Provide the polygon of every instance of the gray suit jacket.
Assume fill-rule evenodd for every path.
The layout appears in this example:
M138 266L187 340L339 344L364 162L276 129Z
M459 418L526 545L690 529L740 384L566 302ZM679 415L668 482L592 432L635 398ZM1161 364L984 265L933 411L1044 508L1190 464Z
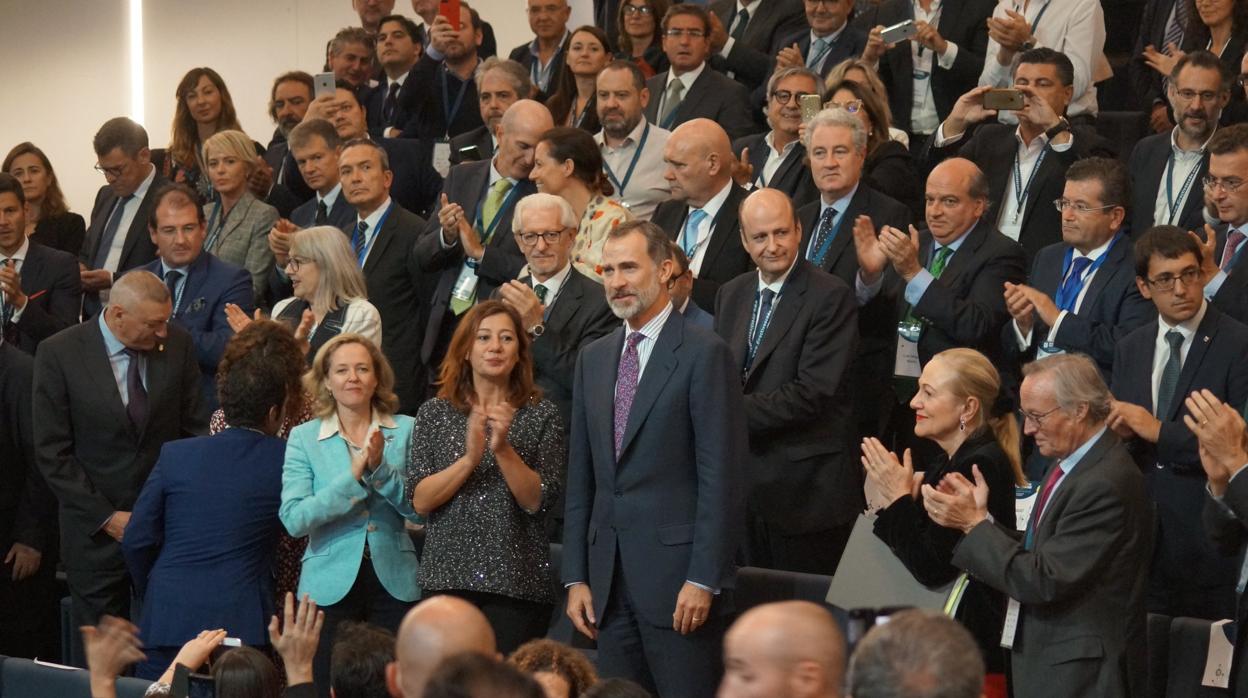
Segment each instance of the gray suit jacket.
M677 595L686 580L723 591L735 586L734 556L741 540L744 492L741 483L746 430L739 371L726 344L711 332L689 324L674 309L660 332L640 379L629 414L618 461L614 451L614 416L616 377L625 335L623 326L583 348L577 363L572 418L562 576L564 583L587 582L592 590L595 618L601 619L617 575L626 576L636 615L655 626L670 628ZM710 612L717 615L732 612L730 594L717 595Z
M1012 652L1015 698L1050 696L1141 696L1147 675L1145 590L1152 547L1153 517L1141 474L1123 443L1107 430L1058 486L1037 528L1031 550L1025 548L1018 532L987 521L973 528L955 548L952 564L1022 603L1021 614Z
M260 307L267 307L270 303L268 297L268 276L275 263L273 254L268 245L268 234L279 218L277 209L257 199L251 192L247 190L225 218L225 223L212 246L206 250L222 261L245 268L251 276L256 305ZM204 212L209 224L208 234L211 238L214 224L214 210L219 218L222 214L215 203L205 204Z

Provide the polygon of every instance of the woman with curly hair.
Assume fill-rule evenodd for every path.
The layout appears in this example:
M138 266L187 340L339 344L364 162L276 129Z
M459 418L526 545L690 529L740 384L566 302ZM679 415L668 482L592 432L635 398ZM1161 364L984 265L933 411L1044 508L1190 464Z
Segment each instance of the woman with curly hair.
M42 150L30 142L23 142L14 147L5 158L1 170L14 176L22 185L27 207L26 226L26 236L43 245L71 253L76 256L80 253L85 235L85 221L81 215L70 212L50 161Z
M456 329L441 368L438 396L420 406L408 466L408 491L414 509L428 518L419 580L425 593L452 594L478 606L494 628L499 652L510 652L528 640L545 635L555 598L544 519L562 488L561 475L565 467L564 432L556 406L542 397L534 381L530 340L516 311L499 301L488 300L469 309Z
M221 76L213 68L197 67L187 72L178 84L175 95L176 103L169 145L161 166L162 174L171 180L185 183L197 192L203 203L212 199L212 186L208 176L203 147L209 138L220 131L229 130L242 131L230 93ZM254 143L258 154L263 154L263 148Z
M298 395L303 359L294 337L285 326L271 321L257 321L233 338L225 349L217 376L218 401L230 428L212 436L187 439L166 443L134 506L121 548L144 611L140 625L147 659L136 669L140 678L159 678L183 644L206 628L226 628L247 646L260 647L268 644L267 622L275 609L272 569L278 533L277 516L281 495L285 442L276 437L292 395Z
M544 638L529 641L520 647L508 657L507 662L532 676L542 688L547 698L580 698L598 681L594 665L580 652L562 643Z

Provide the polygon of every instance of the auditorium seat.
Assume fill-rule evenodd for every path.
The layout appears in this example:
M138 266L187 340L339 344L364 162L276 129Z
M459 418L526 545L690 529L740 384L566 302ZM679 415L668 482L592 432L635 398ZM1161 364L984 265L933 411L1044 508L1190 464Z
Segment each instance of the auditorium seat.
M90 695L90 684L88 672L80 669L68 669L42 665L27 659L0 657L0 698L47 698L51 696L77 697ZM121 678L116 682L117 698L142 698L150 682L132 678Z
M1132 150L1137 142L1150 134L1147 114L1139 111L1101 111L1096 120L1096 127L1098 134L1112 142L1120 160L1125 163L1129 161Z
M1211 622L1207 620L1179 617L1171 621L1169 635L1169 658L1166 697L1171 698L1215 698L1229 695L1229 690L1206 687L1201 685L1207 658Z
M1171 617L1165 615L1149 613L1147 617L1146 634L1147 641L1148 673L1147 694L1148 698L1166 698L1169 657Z

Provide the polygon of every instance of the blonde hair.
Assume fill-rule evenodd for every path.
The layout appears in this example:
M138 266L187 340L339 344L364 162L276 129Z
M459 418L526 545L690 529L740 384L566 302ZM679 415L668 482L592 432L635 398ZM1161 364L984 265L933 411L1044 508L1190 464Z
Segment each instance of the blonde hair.
M306 392L312 396L314 415L319 418L327 417L335 412L337 404L326 383L332 356L337 349L347 344L359 344L365 347L370 356L377 380L377 384L371 401L373 410L380 415L392 415L398 410L399 401L393 390L395 382L395 374L390 364L377 346L364 336L353 333L343 333L332 338L324 344L316 354L311 367L303 376L303 386Z
M1001 385L1000 376L996 368L986 356L970 348L955 348L943 351L934 356L932 361L941 360L948 367L950 377L945 385L953 394L963 399L974 399L978 405L978 409L968 426L974 431L984 425L991 430L997 443L1008 459L1017 484L1022 485L1026 483L1021 461L1021 441L1018 423L1009 410L1002 414L994 414L994 408L997 404Z
M203 155L205 170L211 152L216 151L225 156L234 156L245 163L249 176L256 166L255 161L257 157L256 147L251 138L241 131L237 130L224 130L216 133L208 138L203 145Z
M367 300L367 289L364 277L353 255L347 238L338 228L330 226L318 226L296 231L291 240L290 254L308 259L318 267L319 280L310 302L314 309L329 312L337 309L341 303L349 303L355 300Z

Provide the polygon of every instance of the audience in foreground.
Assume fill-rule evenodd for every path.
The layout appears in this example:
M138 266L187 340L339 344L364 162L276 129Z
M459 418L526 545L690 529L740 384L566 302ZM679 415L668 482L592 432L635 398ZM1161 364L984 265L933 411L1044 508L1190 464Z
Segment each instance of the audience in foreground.
M972 637L963 627L944 614L921 610L905 610L888 617L887 621L872 628L856 646L848 665L847 698L927 698L934 695L943 698L980 698L984 693L985 669ZM1098 693L1078 693L1069 695L1109 695Z
M491 658L498 656L494 632L484 614L473 604L455 596L439 595L423 601L411 609L404 618L398 630L395 651L395 661L387 667L387 686L392 698L421 698L432 675L445 658L470 651Z
M844 680L846 655L845 641L833 615L824 607L807 601L786 601L760 605L742 614L727 632L724 641L724 676L718 691L718 698L748 698L767 696L771 698L839 698Z

